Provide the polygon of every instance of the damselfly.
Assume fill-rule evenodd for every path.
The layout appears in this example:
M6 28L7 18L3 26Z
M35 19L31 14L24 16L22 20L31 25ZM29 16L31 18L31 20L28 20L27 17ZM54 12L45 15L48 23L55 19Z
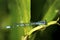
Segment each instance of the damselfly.
M45 21L39 21L37 22L26 23L16 23L13 25L14 27L19 26L17 27L21 26L19 27L24 26L22 27L27 26L39 25L46 25L48 23ZM7 28L11 28L11 26L9 25L7 26L5 27Z

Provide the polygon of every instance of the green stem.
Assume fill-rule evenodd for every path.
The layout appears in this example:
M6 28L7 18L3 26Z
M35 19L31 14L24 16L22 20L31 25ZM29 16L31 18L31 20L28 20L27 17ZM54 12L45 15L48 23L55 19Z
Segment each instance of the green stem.
M59 17L56 21L52 21L47 23L47 25L41 25L34 28L26 35L24 39L26 40L28 37L26 36L29 36L34 32L38 30L44 31L42 30L44 30L49 26L55 24L57 24L57 22L59 19Z

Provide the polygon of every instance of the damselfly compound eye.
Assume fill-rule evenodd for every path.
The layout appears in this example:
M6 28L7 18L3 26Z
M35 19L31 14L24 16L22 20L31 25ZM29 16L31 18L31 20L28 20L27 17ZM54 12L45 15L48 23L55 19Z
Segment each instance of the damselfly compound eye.
M6 26L7 29L11 28L11 26Z

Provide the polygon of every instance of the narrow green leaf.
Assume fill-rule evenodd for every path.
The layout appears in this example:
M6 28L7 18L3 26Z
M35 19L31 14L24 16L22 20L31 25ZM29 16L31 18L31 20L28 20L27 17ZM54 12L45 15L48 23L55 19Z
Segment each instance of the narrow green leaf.
M52 0L47 2L49 2L48 6L50 4L50 5L46 12L45 13L45 14L42 20L47 20L47 22L48 22L54 19L54 16L55 18L58 13L56 12L60 11L55 7L57 3L58 0L54 0L52 4L49 3L51 3ZM46 3L45 7L47 5Z
M30 8L30 0L8 0L8 7L10 11L11 21L12 25L15 25L16 22L18 24L23 23L30 23L30 11L31 13ZM23 36L28 33L28 32L31 28L31 26L23 26L25 27L21 26L23 27L19 26L12 26L11 31L11 37L10 35L11 40L22 40L22 36ZM25 30L26 30L26 31L25 32Z

